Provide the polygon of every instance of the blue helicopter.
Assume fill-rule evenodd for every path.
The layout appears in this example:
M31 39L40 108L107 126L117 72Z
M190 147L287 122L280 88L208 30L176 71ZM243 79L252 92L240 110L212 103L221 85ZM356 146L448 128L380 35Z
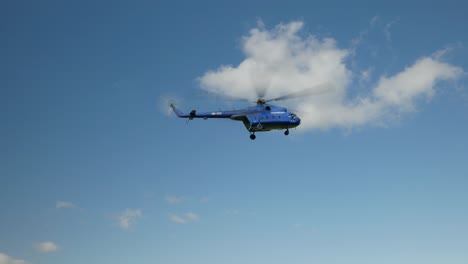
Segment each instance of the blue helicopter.
M259 99L256 101L256 105L244 109L228 111L198 112L196 110L192 110L189 114L185 114L175 107L174 103L170 102L170 106L178 117L183 118L187 118L190 120L197 118L207 119L212 118L225 118L238 121L242 121L247 130L250 132L250 139L255 141L256 137L255 132L262 132L274 130L285 130L283 135L289 135L289 129L294 128L300 125L301 119L294 113L289 111L284 107L280 107L268 104L268 102L278 101L306 96L317 93L317 91L315 90L308 89L306 90L267 100L263 99Z

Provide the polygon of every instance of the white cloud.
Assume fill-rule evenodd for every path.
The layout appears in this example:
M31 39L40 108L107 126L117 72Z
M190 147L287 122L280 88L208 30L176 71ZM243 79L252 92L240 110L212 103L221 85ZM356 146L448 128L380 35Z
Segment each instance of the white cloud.
M446 63L440 62L430 57L419 59L413 66L407 68L403 71L391 77L382 77L374 91L375 98L384 104L397 106L403 108L412 108L415 99L421 96L422 97L430 98L435 92L434 86L436 81L453 79L462 74L462 70Z
M270 31L259 29L252 29L249 36L243 38L243 49L247 58L236 67L230 66L222 66L216 71L211 71L199 78L201 86L208 91L238 98L253 100L257 99L255 91L267 89L267 96L272 97L279 96L288 91L292 92L299 91L321 84L331 82L337 86L344 86L348 80L348 71L342 62L347 54L346 50L337 49L334 40L330 38L319 40L313 36L303 39L297 33L303 27L303 22L293 22L289 24L280 24Z
M192 212L188 212L182 216L176 215L173 214L169 215L169 220L175 223L180 224L187 224L187 223L199 221L200 219L198 215Z
M16 259L15 259L3 253L0 253L0 264L28 264L30 263L24 260Z
M64 201L57 201L56 203L56 207L57 209L68 208L75 208L77 207L76 204L70 202Z
M168 202L170 204L177 204L182 202L186 200L186 198L182 196L166 196L165 198L166 202Z
M140 209L135 209L135 210L127 208L117 217L117 224L123 229L128 229L135 224L136 224L137 218L140 218L142 215L142 213Z
M252 29L243 39L242 46L246 58L237 66L228 65L220 66L216 71L208 71L198 79L202 89L227 96L255 101L257 91L266 91L266 97L271 98L308 89L322 89L326 86L329 92L297 99L294 104L302 119L301 129L322 129L334 127L343 127L347 128L369 124L380 124L401 113L413 110L417 101L421 99L429 100L435 93L437 84L441 81L455 80L464 74L462 69L442 61L438 54L422 57L402 71L391 76L373 76L375 71L353 72L347 64L347 57L355 52L353 46L349 49L338 48L334 39L330 38L319 39L315 36L300 34L303 22L292 22L287 24L280 24L270 30L261 27ZM350 89L353 79L366 81L371 80L379 80L375 85L364 89L367 93L351 97ZM376 22L376 18L371 20L371 25ZM388 30L393 22L387 25Z
M60 247L54 243L50 241L46 241L46 242L35 243L33 246L36 250L42 253L49 253L56 252L60 250Z

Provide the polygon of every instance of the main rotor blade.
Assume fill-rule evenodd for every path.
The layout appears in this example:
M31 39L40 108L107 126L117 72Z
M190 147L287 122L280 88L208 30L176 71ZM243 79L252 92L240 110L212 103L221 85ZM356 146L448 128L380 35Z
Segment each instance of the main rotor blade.
M255 89L257 97L258 98L264 98L266 94L267 89L264 85L263 87L259 88L261 87L256 87Z
M271 84L272 77L267 73L266 66L261 63L254 63L253 65L253 69L249 72L250 80L251 83L256 92L257 98L264 98Z
M296 92L281 96L276 98L266 100L263 102L268 102L284 100L297 98L320 94L330 92L334 89L333 88L327 84L323 84L315 87L305 89L301 91ZM320 89L316 88L319 87Z

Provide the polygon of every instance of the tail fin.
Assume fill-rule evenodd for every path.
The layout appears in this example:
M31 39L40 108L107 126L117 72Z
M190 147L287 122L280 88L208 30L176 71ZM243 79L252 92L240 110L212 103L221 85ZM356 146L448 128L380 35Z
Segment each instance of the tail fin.
M184 113L180 111L180 110L176 108L173 102L170 102L170 106L173 110L175 114L179 117L184 117Z

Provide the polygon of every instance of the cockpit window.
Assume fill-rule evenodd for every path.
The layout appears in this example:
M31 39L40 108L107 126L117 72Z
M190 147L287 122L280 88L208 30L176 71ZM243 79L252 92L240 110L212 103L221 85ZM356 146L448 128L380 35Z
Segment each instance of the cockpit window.
M297 115L293 113L291 113L291 119L297 119Z

